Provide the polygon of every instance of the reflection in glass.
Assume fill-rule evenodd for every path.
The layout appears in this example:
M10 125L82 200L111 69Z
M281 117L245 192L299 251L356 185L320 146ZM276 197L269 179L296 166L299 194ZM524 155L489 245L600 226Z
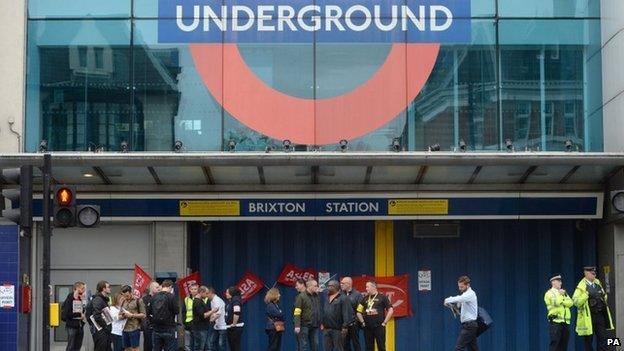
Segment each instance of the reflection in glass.
M131 0L109 0L105 1L95 0L82 0L78 1L72 0L28 0L28 12L29 18L61 18L102 17L122 17L129 18L130 14Z

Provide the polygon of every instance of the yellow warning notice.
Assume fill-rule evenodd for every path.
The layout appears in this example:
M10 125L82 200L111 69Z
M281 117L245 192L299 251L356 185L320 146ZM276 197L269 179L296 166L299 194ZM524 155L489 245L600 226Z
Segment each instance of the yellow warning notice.
M388 215L448 215L448 199L388 199Z
M179 202L180 216L240 216L240 201L236 200L183 200Z

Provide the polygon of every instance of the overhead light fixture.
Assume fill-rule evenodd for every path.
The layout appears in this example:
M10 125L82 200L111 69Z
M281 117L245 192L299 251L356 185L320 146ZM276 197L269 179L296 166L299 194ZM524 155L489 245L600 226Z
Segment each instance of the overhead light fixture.
M343 152L347 151L348 147L348 141L345 139L343 139L339 141L340 149Z
M128 142L124 140L120 144L120 151L123 153L127 153L129 150L129 146Z
M400 138L393 138L392 144L391 146L393 151L395 152L399 152L401 148Z
M572 140L569 139L564 142L565 149L567 152L571 152L574 146L574 142L573 144Z
M83 177L88 178L94 177L95 176L91 173L83 173Z
M231 139L228 142L228 151L233 152L236 150L236 146L237 144L235 140Z
M460 151L464 152L467 151L467 144L462 138L459 142L459 147Z
M509 152L513 152L515 149L513 143L511 139L506 139L505 142L505 146L507 151Z
M180 153L182 151L183 147L183 142L179 140L176 140L173 146L173 151L177 153Z
M428 151L432 152L436 152L441 150L441 147L439 143L434 143L436 144L433 144L428 147Z
M45 140L41 140L39 146L39 152L43 153L48 151L48 141L44 139Z
M284 140L283 143L283 148L285 152L290 152L292 148L292 144L290 140Z

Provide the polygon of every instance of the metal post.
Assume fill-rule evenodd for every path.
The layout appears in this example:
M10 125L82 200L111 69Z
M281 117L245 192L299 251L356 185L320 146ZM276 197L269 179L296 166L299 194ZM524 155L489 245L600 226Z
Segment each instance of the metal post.
M46 153L44 156L43 179L43 260L42 299L42 351L50 351L50 293L50 245L52 230L50 222L51 212L50 194L51 184L51 155Z
M546 86L545 79L546 81L545 72L545 48L546 47L542 46L539 56L540 66L540 117L541 149L538 151L546 151L547 149L546 145L547 141L546 130L547 130L546 125ZM552 129L552 121L551 123L551 131Z

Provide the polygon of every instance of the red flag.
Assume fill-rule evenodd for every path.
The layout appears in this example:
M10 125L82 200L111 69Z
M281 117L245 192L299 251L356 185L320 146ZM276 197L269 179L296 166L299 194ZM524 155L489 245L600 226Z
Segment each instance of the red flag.
M236 284L237 288L241 291L241 299L243 303L244 303L250 299L264 288L264 284L260 278L254 274L248 271L244 275L240 281Z
M316 279L317 270L311 269L302 269L290 263L286 264L278 278L278 282L285 285L290 286L295 286L295 284L298 279L302 279L307 281L309 279Z
M353 283L356 289L364 293L366 282L371 279L377 282L377 286L379 291L388 297L394 309L394 317L399 317L412 316L412 312L410 304L408 286L409 275L400 275L402 276L384 277L366 277L368 276L353 277Z
M147 273L139 266L135 263L134 275L133 290L133 294L136 298L140 298L141 296L152 280L151 276Z
M183 299L189 296L189 287L193 284L201 285L200 284L200 276L199 272L195 272L177 282L178 288L179 291L182 298Z

